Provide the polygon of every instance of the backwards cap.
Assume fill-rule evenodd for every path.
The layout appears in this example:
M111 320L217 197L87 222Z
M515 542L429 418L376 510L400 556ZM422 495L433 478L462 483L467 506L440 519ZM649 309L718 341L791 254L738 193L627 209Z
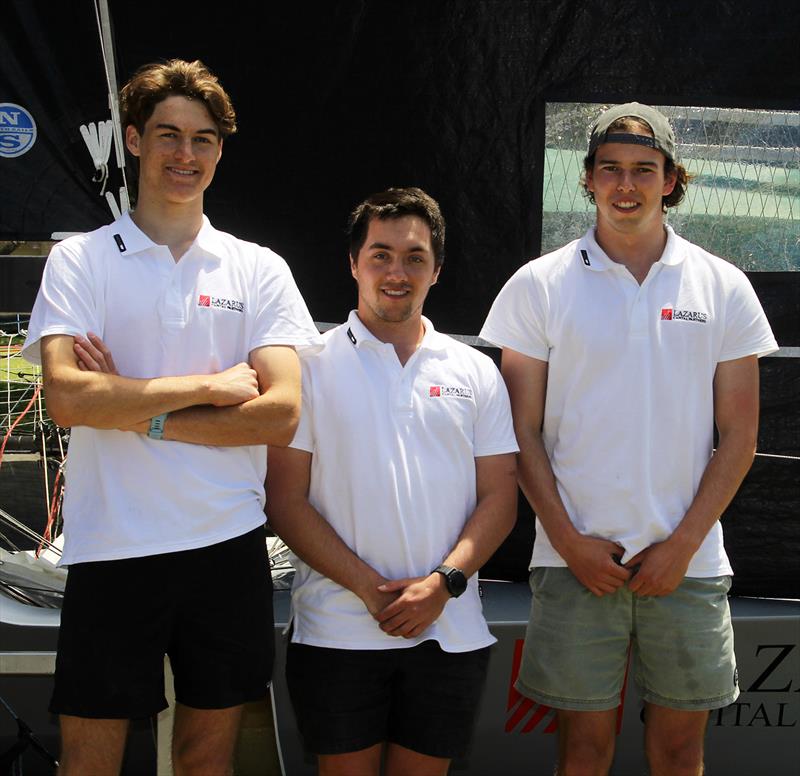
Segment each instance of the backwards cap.
M667 118L656 109L636 102L631 102L610 108L600 116L591 129L587 156L592 156L601 144L611 142L642 145L654 148L664 153L667 158L674 162L676 161L676 142L674 132ZM628 117L640 119L650 127L653 137L621 132L613 132L609 135L609 127L618 119Z

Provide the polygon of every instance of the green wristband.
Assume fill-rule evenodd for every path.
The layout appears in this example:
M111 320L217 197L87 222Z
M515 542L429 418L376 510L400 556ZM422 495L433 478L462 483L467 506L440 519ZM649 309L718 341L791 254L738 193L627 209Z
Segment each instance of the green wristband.
M149 438L159 440L163 439L164 426L169 413L163 413L156 416L151 419L149 429L147 435Z

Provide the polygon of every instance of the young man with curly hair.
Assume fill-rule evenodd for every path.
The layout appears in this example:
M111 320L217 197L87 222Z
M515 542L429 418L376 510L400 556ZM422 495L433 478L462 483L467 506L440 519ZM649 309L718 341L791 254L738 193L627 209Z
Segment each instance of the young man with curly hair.
M502 371L509 389L518 441L520 484L538 519L531 569L532 609L517 687L524 695L558 710L560 775L608 773L613 759L616 715L630 648L633 662L632 676L644 701L645 746L652 776L697 776L703 769L703 743L709 710L730 704L739 695L727 594L732 571L723 546L720 518L752 463L756 442L758 414L758 358L778 347L747 277L733 265L680 238L665 222L665 211L679 202L689 178L677 160L675 135L666 117L649 106L631 102L603 112L591 130L583 184L596 209L596 225L581 238L520 268L498 294L481 335L503 348ZM715 423L720 438L713 451Z

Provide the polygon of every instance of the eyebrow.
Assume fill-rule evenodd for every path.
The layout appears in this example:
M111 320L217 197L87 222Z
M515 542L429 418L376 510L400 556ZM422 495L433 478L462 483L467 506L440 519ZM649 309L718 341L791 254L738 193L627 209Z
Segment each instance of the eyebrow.
M174 125L164 123L160 123L156 125L156 129L166 129L177 132L183 132L180 128ZM215 128L204 128L193 133L193 134L210 135L217 137L218 133Z
M375 242L368 246L368 250L380 249L383 250L395 250L391 245L379 242ZM407 252L420 252L431 251L431 249L426 247L422 245L417 245L409 248Z
M634 165L639 166L644 166L658 168L658 163L654 161L646 160L639 161L633 162ZM605 158L597 159L597 164L621 164L622 162L618 160Z

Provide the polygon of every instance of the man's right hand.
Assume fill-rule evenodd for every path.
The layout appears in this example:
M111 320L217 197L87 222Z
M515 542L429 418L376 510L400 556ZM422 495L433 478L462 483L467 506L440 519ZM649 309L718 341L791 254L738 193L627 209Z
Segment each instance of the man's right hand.
M375 587L362 592L360 596L371 616L378 622L378 614L399 597L402 591L386 592L378 590L377 585ZM387 580L382 580L381 584L389 581Z
M209 403L219 407L237 405L255 399L260 395L257 374L255 370L251 368L249 364L242 362L216 374L209 375L207 379L207 387L209 391Z
M559 549L559 551L571 571L580 582L595 595L599 597L614 592L624 585L631 576L631 572L617 561L622 558L625 552L624 548L615 542L595 537L581 535L580 537L571 541L569 547Z

